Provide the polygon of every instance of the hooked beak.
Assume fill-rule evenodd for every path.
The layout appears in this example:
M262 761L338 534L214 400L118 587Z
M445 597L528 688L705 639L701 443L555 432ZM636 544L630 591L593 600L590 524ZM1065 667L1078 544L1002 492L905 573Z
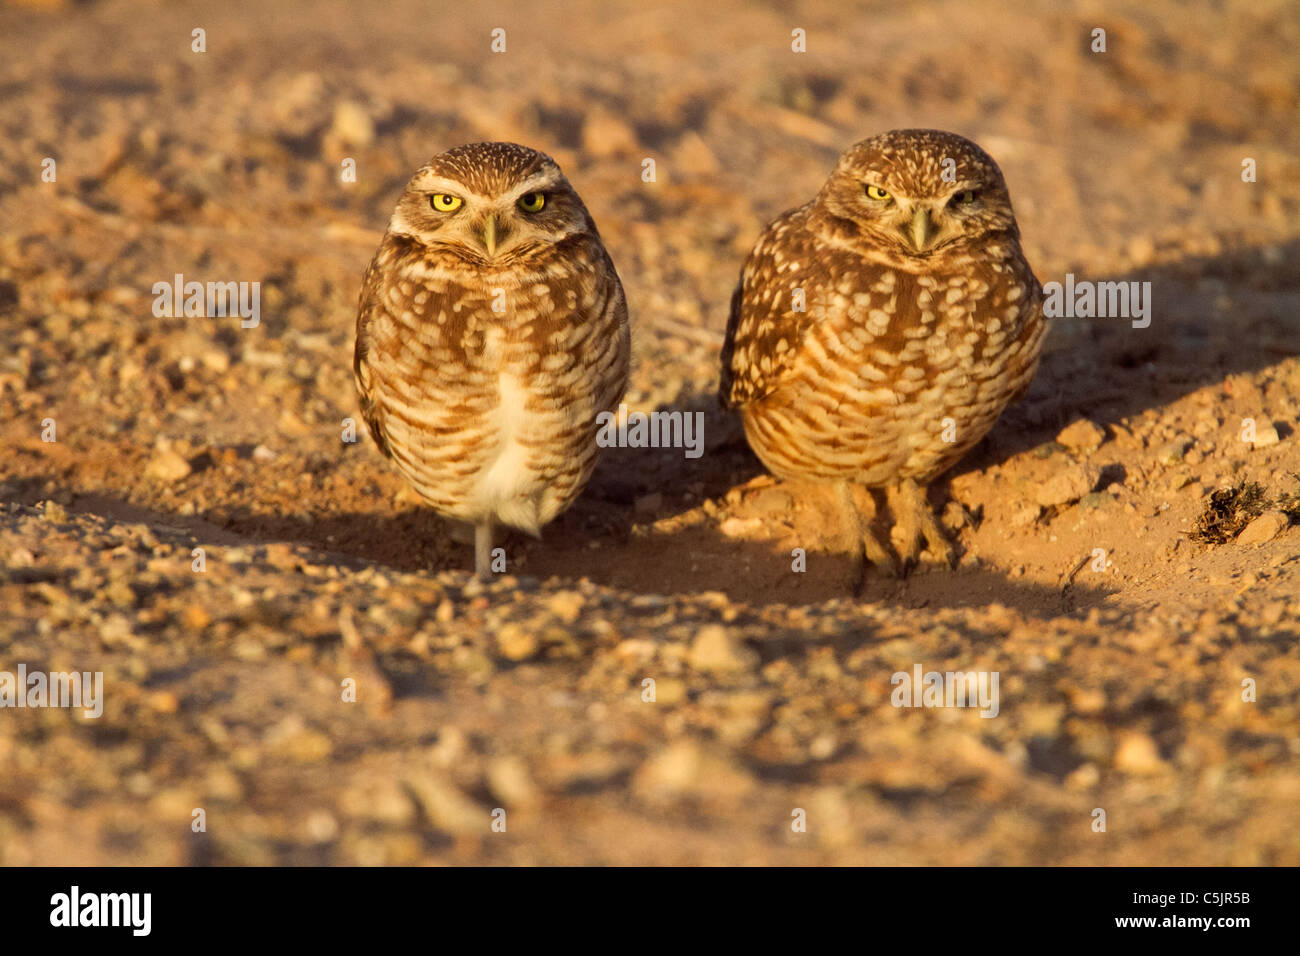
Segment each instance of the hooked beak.
M493 215L489 215L483 224L481 237L483 246L487 252L489 257L494 256L497 242L497 230L496 217Z
M906 233L917 253L925 251L933 235L933 229L928 210L922 206L918 206L915 210Z

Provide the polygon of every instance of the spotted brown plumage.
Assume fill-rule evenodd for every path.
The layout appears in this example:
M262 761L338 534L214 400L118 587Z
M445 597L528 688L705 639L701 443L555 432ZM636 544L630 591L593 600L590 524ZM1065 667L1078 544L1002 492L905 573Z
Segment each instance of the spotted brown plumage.
M946 563L953 554L927 503L924 489L986 435L1008 403L1023 393L1034 373L1046 328L1040 285L1024 258L1005 182L995 162L975 144L951 133L901 129L867 139L848 149L816 198L770 223L746 261L733 299L722 359L720 398L725 407L739 409L750 447L773 473L784 478L838 483L860 533L862 553L880 568L892 569L893 559L856 512L850 485L884 490L903 538L901 557L910 564L919 555L922 540Z
M630 350L626 305L620 281L587 210L556 164L544 154L514 144L484 143L458 147L433 158L415 174L403 193L362 285L357 321L354 367L362 414L381 452L390 457L425 502L441 514L476 526L476 572L487 576L493 525L502 523L534 534L572 503L584 487L596 462L596 415L616 409L626 387Z

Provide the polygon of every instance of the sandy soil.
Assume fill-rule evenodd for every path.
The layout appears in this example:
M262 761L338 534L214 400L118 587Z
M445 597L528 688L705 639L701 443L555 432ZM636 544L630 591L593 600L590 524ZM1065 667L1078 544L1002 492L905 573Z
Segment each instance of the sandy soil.
M1300 485L1300 128L1300 20L1295 3L941 3L647 4L415 5L122 2L0 6L0 669L103 671L104 716L59 709L0 709L0 863L1190 863L1300 864L1300 512L1285 510ZM932 493L961 550L959 566L869 582L855 598L837 516L821 492L770 480L713 398L727 302L742 259L767 219L812 195L844 146L898 125L947 128L981 142L1003 166L1038 277L1151 281L1156 309L1149 329L1120 320L1058 319L1032 391ZM507 540L510 574L486 586L469 579L470 550L418 505L370 441L342 442L342 420L358 417L349 366L360 276L408 174L437 150L481 139L519 140L555 155L592 210L628 289L637 354L630 405L704 412L706 452L612 450L577 505L536 540ZM1000 713L893 707L891 674L923 668L1000 673ZM152 286L179 273L192 280L261 282L262 320L154 318ZM1272 513L1216 544L1194 536L1214 491L1255 482ZM1089 51L1093 27L1107 29L1107 53ZM807 29L807 54L790 51L792 29ZM489 52L493 28L506 29L506 53ZM792 572L791 549L807 550L807 572ZM657 183L641 181L643 158L657 160Z

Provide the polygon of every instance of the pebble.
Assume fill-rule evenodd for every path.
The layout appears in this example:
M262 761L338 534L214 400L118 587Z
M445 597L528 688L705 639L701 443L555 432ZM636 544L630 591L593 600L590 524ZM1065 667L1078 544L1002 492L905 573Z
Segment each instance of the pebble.
M1252 446L1254 448L1268 447L1279 443L1280 437L1278 430L1275 425L1271 424L1257 428Z
M1100 469L1094 465L1079 464L1066 467L1040 486L1035 493L1035 500L1042 508L1069 504L1080 499L1095 487L1100 478Z
M1086 790L1096 786L1100 781L1100 773L1097 765L1090 762L1081 765L1065 777L1064 784L1068 790Z
M428 820L437 829L453 835L484 834L490 832L491 818L489 812L471 800L454 785L442 777L433 773L417 773L407 776L406 782Z
M562 590L555 593L546 602L548 610L566 624L572 624L577 621L584 606L585 601L582 595L576 591L568 590Z
M1165 766L1161 759L1155 741L1148 735L1136 732L1129 732L1121 737L1115 752L1114 763L1118 770L1137 775L1148 775L1160 772Z
M1263 544L1273 539L1289 524L1289 518L1285 513L1279 510L1271 510L1263 513L1254 519L1241 531L1236 540L1239 545L1246 546L1255 546Z
M1182 461L1187 450L1192 444L1191 438L1180 437L1163 445L1157 453L1157 458L1160 463L1167 465L1172 465Z
M734 517L724 520L719 526L719 531L726 537L736 539L744 539L749 538L761 531L764 525L763 519L757 518L744 519Z
M673 677L656 678L655 685L655 703L661 705L675 705L686 699L687 693L687 687L684 681ZM638 691L643 693L643 688L638 684Z
M486 771L487 785L493 796L510 809L523 809L535 806L540 798L538 791L523 761L515 756L501 756L490 760Z
M373 121L366 109L355 101L343 101L336 106L331 127L331 135L343 145L366 147L373 143L375 136L375 130Z
M695 740L682 740L671 744L663 751L647 760L634 776L633 786L638 794L652 799L689 797L710 798L721 801L735 798L751 789L753 781L743 770L731 762L706 751Z
M1105 432L1101 427L1086 418L1074 422L1061 431L1056 438L1057 442L1072 450L1091 450L1100 446L1105 441Z
M704 672L730 672L746 670L755 666L758 661L757 653L744 645L733 632L719 625L707 625L698 632L688 655L688 662L693 669Z
M164 449L156 452L150 461L146 469L146 475L164 482L171 483L179 481L191 474L192 468L188 461L174 450Z
M496 645L500 655L510 661L519 662L529 659L537 654L540 644L535 634L514 623L507 623L501 627L496 637Z

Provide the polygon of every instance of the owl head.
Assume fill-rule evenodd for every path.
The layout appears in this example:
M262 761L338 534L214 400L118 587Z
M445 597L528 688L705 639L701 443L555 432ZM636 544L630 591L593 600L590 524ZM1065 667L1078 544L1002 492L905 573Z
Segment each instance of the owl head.
M817 198L818 210L836 236L875 251L885 251L895 263L927 264L1000 234L1019 238L1006 184L997 165L978 145L960 136L936 130L907 129L887 132L861 141L845 152Z
M435 156L410 179L389 223L389 233L409 237L430 248L451 253L483 268L520 263L576 235L595 235L595 228L585 207L557 165L548 155L513 143L489 142L462 145Z

